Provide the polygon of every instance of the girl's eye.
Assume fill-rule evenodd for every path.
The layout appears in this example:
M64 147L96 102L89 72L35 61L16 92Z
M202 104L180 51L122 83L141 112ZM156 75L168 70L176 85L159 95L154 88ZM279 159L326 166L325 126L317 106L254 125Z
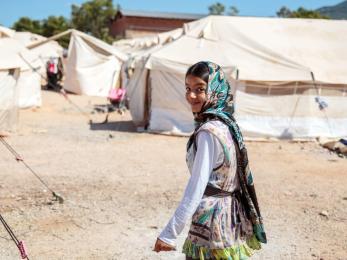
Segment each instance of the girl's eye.
M190 88L188 87L186 87L186 92L190 92Z

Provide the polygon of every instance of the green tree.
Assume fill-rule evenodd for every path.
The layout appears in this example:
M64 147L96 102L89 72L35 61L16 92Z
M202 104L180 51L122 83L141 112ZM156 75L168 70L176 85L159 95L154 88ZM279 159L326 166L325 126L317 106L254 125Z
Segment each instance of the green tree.
M236 16L240 13L239 12L238 8L234 6L230 6L229 8L228 15L232 16Z
M94 36L105 41L109 42L113 41L109 34L109 27L111 19L113 18L117 11L118 6L115 8L113 5L112 0L91 0L84 3L80 6L72 5L71 18L72 25L74 28Z
M48 18L43 20L42 25L42 35L49 37L57 34L64 31L68 30L70 27L69 22L65 17L61 16L49 16Z
M225 6L219 2L218 2L214 4L213 4L208 7L209 13L209 14L214 15L223 15L225 11Z
M292 18L303 18L320 19L331 19L327 16L323 15L318 12L313 10L309 10L302 7L301 7L294 11L292 12L290 16Z
M43 20L42 25L42 35L46 37L49 37L65 31L69 29L70 27L69 21L64 17L62 16L49 16L48 18ZM58 39L59 44L60 44L65 48L69 47L68 46L69 40L69 36L68 35Z
M280 8L280 10L276 13L278 17L289 18L301 18L320 19L331 19L327 16L323 15L317 11L306 9L302 7L300 7L296 10L292 11L286 7L284 6Z
M276 14L277 16L282 18L286 18L290 17L292 13L290 9L285 6L282 6L279 11L276 12Z
M13 24L12 29L16 30L17 31L26 31L31 32L37 34L42 34L42 25L41 21L37 20L33 20L28 17L21 17L20 19Z

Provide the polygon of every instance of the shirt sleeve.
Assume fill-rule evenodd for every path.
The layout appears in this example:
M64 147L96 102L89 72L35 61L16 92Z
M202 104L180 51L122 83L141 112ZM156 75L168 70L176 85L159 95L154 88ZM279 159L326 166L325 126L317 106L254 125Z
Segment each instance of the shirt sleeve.
M192 173L185 190L184 195L180 203L171 219L159 236L159 239L168 244L176 246L175 240L182 230L187 222L192 216L196 210L203 196L206 187L209 180L210 174L215 166L219 157L219 153L222 149L220 143L214 135L206 131L200 131L197 136L197 150L192 169Z

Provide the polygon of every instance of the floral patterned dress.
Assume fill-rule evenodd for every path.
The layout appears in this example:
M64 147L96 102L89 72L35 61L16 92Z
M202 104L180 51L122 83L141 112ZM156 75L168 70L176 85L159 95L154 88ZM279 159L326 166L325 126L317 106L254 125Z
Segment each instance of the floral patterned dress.
M253 234L252 224L247 218L242 204L240 199L237 195L240 188L239 178L237 172L237 167L236 152L234 143L227 126L217 119L206 123L201 126L198 131L207 131L214 135L219 141L223 148L224 152L229 152L229 160L224 155L224 162L211 172L208 185L234 194L226 197L208 196L204 195L199 205L192 218L191 226L186 240L183 247L183 252L188 257L195 259L218 259L233 260L246 259L253 254L253 249L260 249L260 244ZM196 151L196 147L192 144L187 153L186 159L188 167L191 173Z

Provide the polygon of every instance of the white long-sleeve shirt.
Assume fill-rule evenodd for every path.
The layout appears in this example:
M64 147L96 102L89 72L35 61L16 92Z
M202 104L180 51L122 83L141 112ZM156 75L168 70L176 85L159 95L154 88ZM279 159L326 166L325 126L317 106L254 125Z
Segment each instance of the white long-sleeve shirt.
M197 150L191 172L191 176L185 190L184 195L180 203L171 219L159 236L159 239L175 247L176 245L175 241L177 237L182 231L185 225L195 212L203 196L204 192L209 180L210 175L213 169L221 165L224 159L224 155L222 146L217 138L212 134L203 130L197 134Z

